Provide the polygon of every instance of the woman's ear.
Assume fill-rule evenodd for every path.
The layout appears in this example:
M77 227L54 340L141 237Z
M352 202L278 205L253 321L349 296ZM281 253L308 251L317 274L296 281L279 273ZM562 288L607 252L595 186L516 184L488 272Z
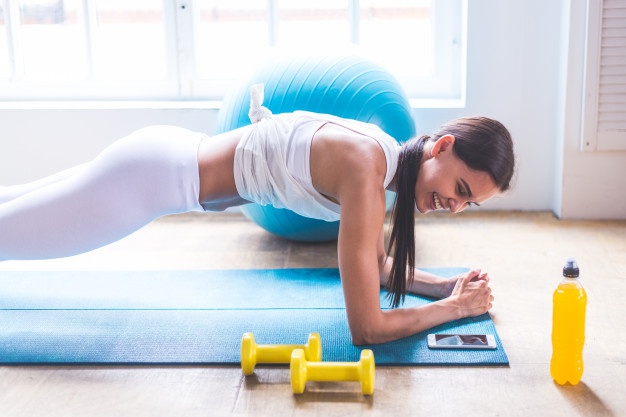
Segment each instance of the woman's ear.
M430 153L430 157L435 157L441 153L452 149L455 139L453 135L448 134L441 137L435 142L431 148Z

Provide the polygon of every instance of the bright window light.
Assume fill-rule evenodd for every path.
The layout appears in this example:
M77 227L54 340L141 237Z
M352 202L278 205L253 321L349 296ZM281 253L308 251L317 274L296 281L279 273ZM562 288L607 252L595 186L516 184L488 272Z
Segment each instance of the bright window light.
M94 77L109 80L113 79L126 80L159 80L167 78L167 58L163 3L158 1L150 0L99 0L94 3L95 21L90 24L93 39L92 52L94 59Z
M462 99L464 92L465 0L269 0L0 0L0 100L25 100L110 99L134 100L157 99L204 99L219 100L276 47L324 50L344 45L357 45L361 52L387 68L396 76L412 99Z
M195 63L195 78L203 80L215 80L216 85L221 81L236 78L249 71L251 64L260 61L270 46L268 14L268 1L234 0L197 0L194 4L194 19L195 35L194 39Z
M0 80L4 79L7 80L11 75L11 65L9 61L9 57L10 55L8 47L7 31L7 20L4 16L4 9L0 4Z

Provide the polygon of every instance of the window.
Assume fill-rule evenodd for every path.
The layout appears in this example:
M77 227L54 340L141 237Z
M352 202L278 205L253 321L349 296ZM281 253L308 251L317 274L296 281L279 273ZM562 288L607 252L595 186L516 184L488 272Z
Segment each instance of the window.
M586 78L585 83L582 128L582 150L589 151L600 150L598 151L626 150L626 73L626 4L617 0L606 0L602 2L591 2L587 10Z
M302 48L335 48L339 45L358 44L362 52L388 68L403 84L410 97L430 99L461 99L463 95L465 26L465 0L272 0L0 0L0 100L85 99L219 99L260 62L272 46L296 46Z

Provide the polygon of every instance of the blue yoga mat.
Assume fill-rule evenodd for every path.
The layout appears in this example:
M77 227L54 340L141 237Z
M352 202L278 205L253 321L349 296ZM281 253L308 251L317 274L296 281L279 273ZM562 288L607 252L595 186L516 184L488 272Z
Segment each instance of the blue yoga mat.
M508 365L508 359L489 314L451 322L401 340L380 345L355 347L351 343L338 269L277 269L269 270L136 271L86 272L0 272L0 364L239 364L241 336L252 331L258 344L305 344L311 331L319 332L322 341L323 359L327 361L357 361L363 348L372 348L377 365ZM495 334L498 349L487 351L432 350L427 347L426 334L443 332ZM409 294L403 306L418 306L434 300ZM446 277L468 270L464 268L440 268L427 270ZM386 292L381 292L381 307L387 308Z

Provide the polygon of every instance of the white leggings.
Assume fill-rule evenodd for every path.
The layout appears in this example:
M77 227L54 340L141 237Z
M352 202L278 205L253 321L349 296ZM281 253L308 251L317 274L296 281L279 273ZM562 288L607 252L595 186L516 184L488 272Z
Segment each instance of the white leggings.
M205 135L180 128L168 126L154 126L139 130L115 142L90 162L37 181L23 185L0 187L0 260L41 259L63 257L90 251L123 238L160 216L190 211L204 211L199 202L199 177L197 152L200 141Z

